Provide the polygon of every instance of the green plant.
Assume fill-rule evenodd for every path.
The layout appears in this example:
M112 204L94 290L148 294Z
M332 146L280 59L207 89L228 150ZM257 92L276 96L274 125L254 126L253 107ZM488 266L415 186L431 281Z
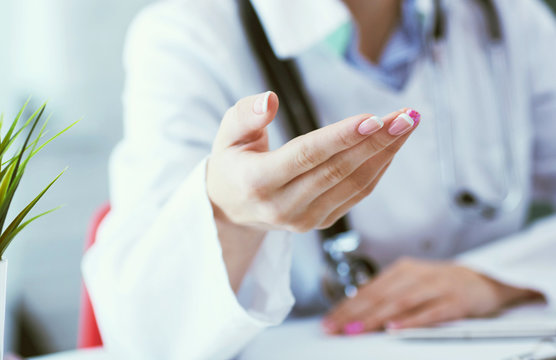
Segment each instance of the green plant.
M5 135L1 137L4 116L0 114L0 260L13 239L28 225L35 220L58 209L59 207L49 210L27 219L30 212L43 196L65 171L65 169L59 174L26 206L12 220L9 225L5 226L9 209L29 161L50 142L75 125L78 121L73 123L47 140L40 144L47 134L46 127L50 118L46 119L35 137L32 136L36 131L46 108L46 103L41 106L16 130L22 116L28 105L29 99L23 106L11 124ZM20 136L24 140L21 146L10 155L10 148ZM25 129L29 130L26 135L22 135Z

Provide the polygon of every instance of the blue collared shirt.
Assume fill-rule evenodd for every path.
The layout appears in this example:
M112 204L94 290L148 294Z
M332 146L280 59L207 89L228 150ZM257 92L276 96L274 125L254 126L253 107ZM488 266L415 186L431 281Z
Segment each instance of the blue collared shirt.
M402 5L402 13L401 22L396 30L392 35L382 54L378 64L372 63L361 54L358 49L359 39L356 31L352 31L351 39L345 55L348 62L373 79L382 83L392 88L399 90L403 88L410 76L412 67L424 48L422 39L423 30L423 26L418 17L417 4L417 0L405 0Z

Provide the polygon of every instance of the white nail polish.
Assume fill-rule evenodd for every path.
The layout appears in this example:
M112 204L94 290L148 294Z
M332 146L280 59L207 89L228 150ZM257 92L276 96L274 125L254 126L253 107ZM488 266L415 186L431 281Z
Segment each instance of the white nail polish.
M379 126L381 129L384 125L384 123L382 119L383 118L381 118L377 116L374 116L370 118L372 120L376 122Z
M406 113L402 113L397 117L403 119L411 126L415 125L414 124L414 120Z
M269 98L271 94L271 91L267 91L265 94L262 106L262 110L264 114L265 113L268 111L268 106Z

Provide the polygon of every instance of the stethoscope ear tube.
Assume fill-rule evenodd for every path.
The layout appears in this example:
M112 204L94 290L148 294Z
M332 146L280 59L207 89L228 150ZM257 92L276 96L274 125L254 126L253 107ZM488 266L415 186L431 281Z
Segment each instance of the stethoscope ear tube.
M435 24L433 36L426 37L425 44L429 62L428 72L431 79L429 83L434 84L433 94L434 98L438 145L439 158L442 180L450 197L449 201L457 212L461 213L463 218L467 220L494 220L505 214L515 210L523 199L523 190L517 167L516 155L512 143L513 133L512 129L513 119L511 96L511 88L507 81L506 74L510 66L503 34L502 24L492 0L476 0L484 18L485 30L485 54L488 60L496 91L495 97L498 101L494 105L498 108L497 124L502 134L504 181L505 190L499 201L495 203L484 199L471 189L462 187L458 182L457 159L455 155L455 136L453 123L452 104L445 100L453 98L449 84L449 69L445 69L446 45L448 33L445 24L445 20L441 20L442 25ZM440 0L435 0L435 18L447 17ZM442 33L438 33L437 29L442 29Z

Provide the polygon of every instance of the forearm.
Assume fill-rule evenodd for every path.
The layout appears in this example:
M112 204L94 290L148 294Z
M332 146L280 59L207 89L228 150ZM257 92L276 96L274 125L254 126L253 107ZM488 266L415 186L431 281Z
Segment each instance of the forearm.
M239 289L244 277L248 270L264 239L266 232L262 230L235 224L228 220L224 213L214 204L212 204L216 227L222 250L222 254L226 267L231 287L236 293Z

